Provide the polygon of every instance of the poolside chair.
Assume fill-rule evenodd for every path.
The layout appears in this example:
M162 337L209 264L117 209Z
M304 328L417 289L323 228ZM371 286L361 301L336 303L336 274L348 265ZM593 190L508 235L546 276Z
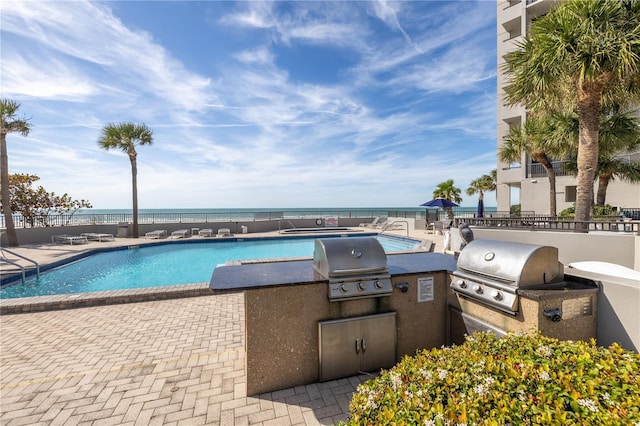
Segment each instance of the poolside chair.
M148 232L145 234L145 238L156 238L154 239L166 238L167 236L167 231L165 230L153 230L155 231Z
M85 244L89 241L86 236L76 236L65 234L60 235L56 235L52 236L52 243L57 244L71 244L69 245L78 244Z
M433 233L441 235L444 234L444 222L442 221L437 221L433 223Z
M219 237L229 237L232 235L230 229L228 228L219 228L216 236Z
M198 235L202 237L211 237L213 234L213 230L208 228L207 229L203 229L199 230Z
M174 231L171 233L171 237L180 238L187 238L191 236L190 230L186 229L181 229L179 230Z
M83 236L90 240L102 242L103 241L114 241L114 237L112 234L100 233L82 233L81 236Z
M361 223L357 226L362 227L373 227L376 225L377 225L381 218L377 216L376 216L373 220L372 222L365 223Z

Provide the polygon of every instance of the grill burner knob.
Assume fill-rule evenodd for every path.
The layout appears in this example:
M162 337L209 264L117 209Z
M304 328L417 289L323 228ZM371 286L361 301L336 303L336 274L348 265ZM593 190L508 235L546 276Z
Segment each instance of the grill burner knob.
M362 291L366 290L366 283L364 282L359 282L358 285L359 290L363 290Z
M491 295L495 300L499 301L503 299L503 296L501 292L497 290L493 290L491 293Z
M483 289L482 288L479 284L475 284L472 288L476 293L481 294L483 293Z
M463 288L467 288L467 285L465 281L463 280L458 280L454 283L460 286L458 287L465 289Z
M340 286L340 290L342 293L346 293L348 290L347 285L345 284L341 284Z
M375 287L379 289L383 287L383 284L379 281L375 281Z

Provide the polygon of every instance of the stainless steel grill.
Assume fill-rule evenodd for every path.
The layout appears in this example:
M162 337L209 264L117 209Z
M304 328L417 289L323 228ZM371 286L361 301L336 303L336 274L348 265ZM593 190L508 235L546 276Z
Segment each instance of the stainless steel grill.
M465 296L509 313L514 313L518 311L518 291L547 284L560 282L564 280L563 266L558 260L558 251L556 247L534 245L509 242L479 239L471 242L462 250L458 259L457 268L453 273L454 277L450 286L455 291Z
M331 302L338 301L386 296L391 294L393 290L384 250L377 238L369 237L351 237L347 238L335 238L317 239L315 243L313 267L321 276L329 280L328 296Z

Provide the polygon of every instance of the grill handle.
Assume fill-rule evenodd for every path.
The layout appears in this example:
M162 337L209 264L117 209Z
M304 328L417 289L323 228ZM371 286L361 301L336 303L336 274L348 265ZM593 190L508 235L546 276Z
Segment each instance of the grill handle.
M337 269L330 272L332 276L339 275L345 275L366 274L370 274L374 273L383 272L387 269L378 267L374 267L372 268L366 268L344 269Z

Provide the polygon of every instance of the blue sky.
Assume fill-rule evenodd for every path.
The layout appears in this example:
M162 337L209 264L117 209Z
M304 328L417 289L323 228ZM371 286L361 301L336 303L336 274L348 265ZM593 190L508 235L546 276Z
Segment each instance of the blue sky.
M147 124L154 132L154 145L138 148L139 208L414 207L430 199L437 184L451 178L463 192L463 205L474 206L478 199L464 193L470 181L496 168L496 5L490 1L320 2L202 1L45 2L4 0L1 4L1 96L21 102L21 110L34 126L29 136L8 135L9 172L37 174L46 190L90 200L95 208L131 208L131 172L128 157L121 152L101 150L96 142L105 123L131 122ZM495 193L487 194L486 205L495 205Z

